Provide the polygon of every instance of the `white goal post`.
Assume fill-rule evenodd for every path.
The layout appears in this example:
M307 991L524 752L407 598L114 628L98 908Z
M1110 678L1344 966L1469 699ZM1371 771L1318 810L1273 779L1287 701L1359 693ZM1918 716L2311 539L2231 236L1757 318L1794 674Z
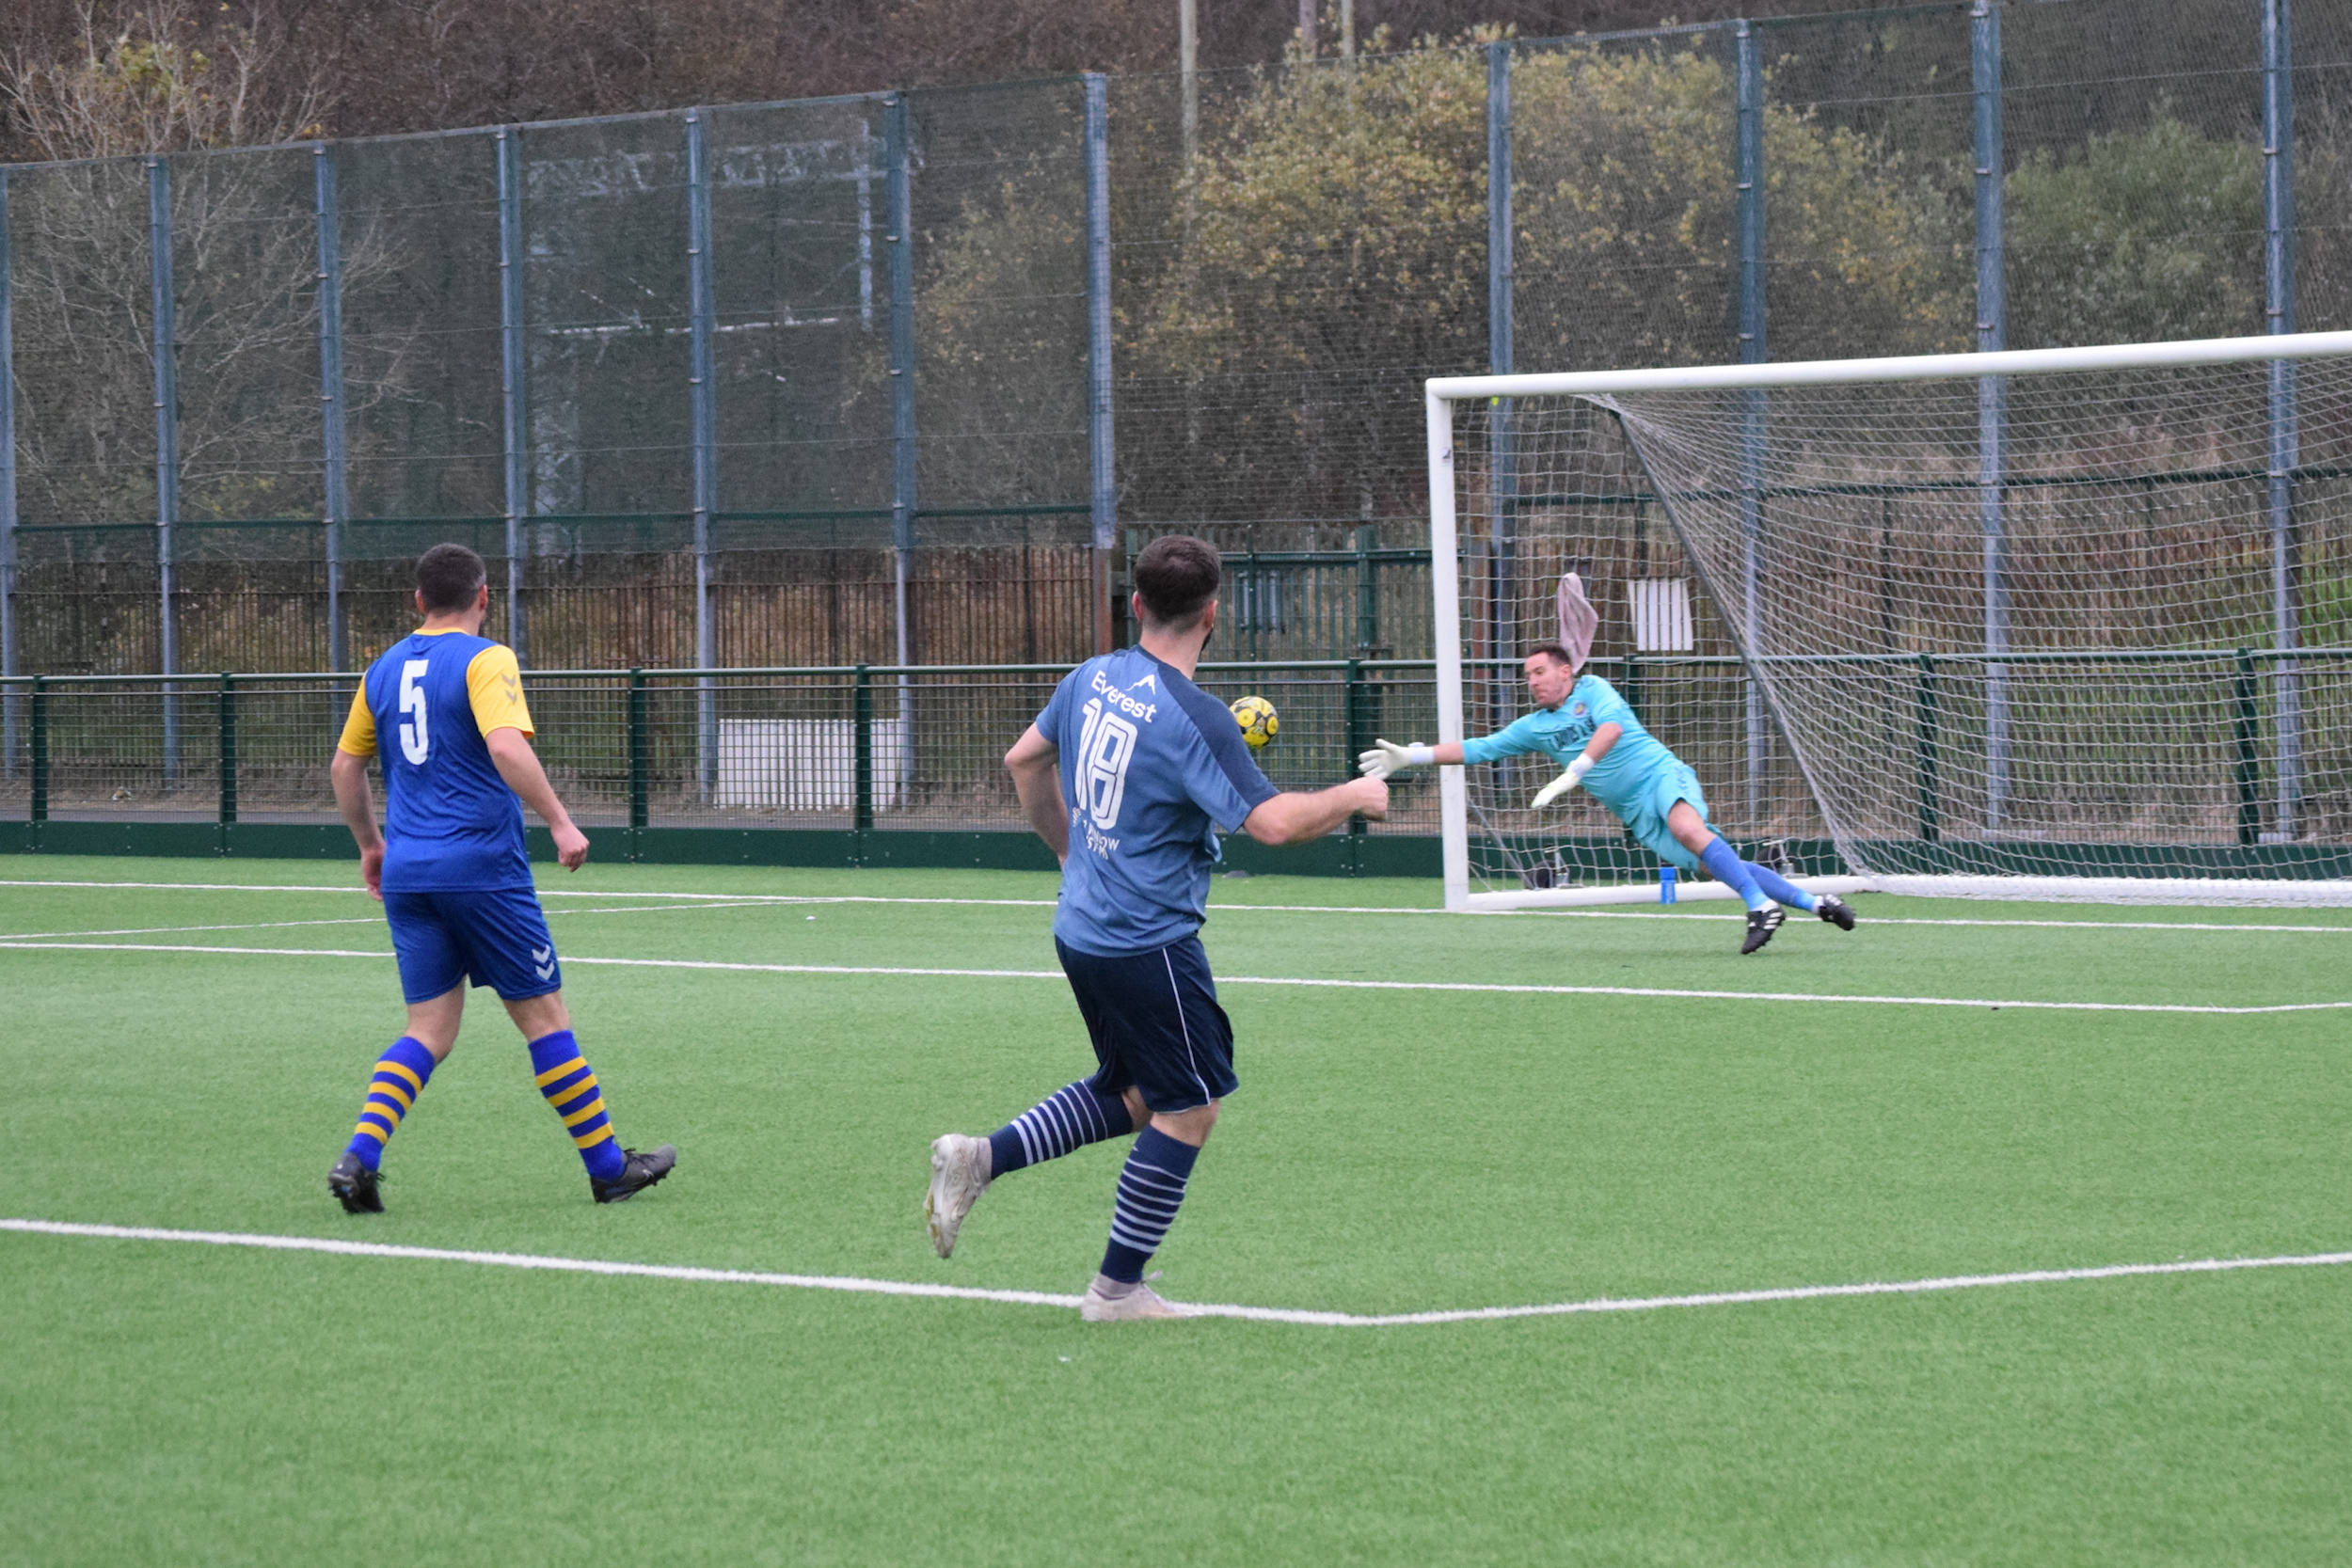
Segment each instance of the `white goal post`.
M1601 620L1588 670L1617 686L1647 727L1696 770L1718 832L1809 886L1948 895L2144 902L2352 905L2352 331L2175 342L1816 362L1434 378L1426 383L1438 739L1490 733L1530 708L1518 660L1558 631L1553 597L1562 572L1579 571ZM1581 791L1539 814L1528 800L1556 768L1540 756L1439 773L1446 904L1454 910L1658 899L1660 862ZM1727 894L1682 879L1680 897Z

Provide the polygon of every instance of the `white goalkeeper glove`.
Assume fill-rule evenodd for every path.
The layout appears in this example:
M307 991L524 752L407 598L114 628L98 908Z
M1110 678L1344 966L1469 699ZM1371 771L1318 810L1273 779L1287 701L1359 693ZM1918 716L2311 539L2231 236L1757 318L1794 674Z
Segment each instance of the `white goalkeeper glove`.
M1435 747L1423 744L1400 745L1379 738L1372 749L1359 754L1359 770L1363 776L1384 781L1396 772L1407 768L1432 766L1435 762Z
M1531 809L1542 809L1568 791L1577 787L1595 764L1589 756L1580 755L1565 771L1547 785L1534 799Z

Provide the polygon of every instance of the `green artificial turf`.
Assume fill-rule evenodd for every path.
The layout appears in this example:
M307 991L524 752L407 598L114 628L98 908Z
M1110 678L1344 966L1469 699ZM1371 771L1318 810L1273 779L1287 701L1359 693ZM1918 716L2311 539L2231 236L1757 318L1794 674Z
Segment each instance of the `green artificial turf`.
M0 1562L425 1561L2029 1563L2336 1560L2352 1511L2352 1270L2335 1266L1377 1329L1232 1322L1088 1327L1066 1309L0 1232ZM2352 1000L2352 915L1865 900L1855 934L1800 920L1745 960L1729 909L1446 917L1427 883L1262 878L1216 884L1217 904L1349 906L1425 912L1221 908L1205 934L1237 1030L1241 1079L1159 1263L1172 1298L1369 1314L2343 1249L2352 1245L2344 1011L2201 1015L1248 984L1245 977L2225 1006ZM566 893L688 892L882 900L676 909L659 899L549 898L577 1028L625 1140L680 1146L678 1174L637 1203L599 1209L489 994L388 1152L387 1215L344 1217L322 1181L400 1012L389 958L121 951L129 943L389 952L363 894L23 886L34 879L336 886L341 865L21 857L0 866L0 937L72 931L108 950L0 950L0 1215L1075 1292L1098 1260L1121 1146L1096 1147L993 1187L949 1262L931 1256L918 1213L930 1137L996 1125L1089 1067L1084 1032L1059 978L593 966L595 957L750 964L1051 972L1051 879L1015 874L600 866L548 883Z

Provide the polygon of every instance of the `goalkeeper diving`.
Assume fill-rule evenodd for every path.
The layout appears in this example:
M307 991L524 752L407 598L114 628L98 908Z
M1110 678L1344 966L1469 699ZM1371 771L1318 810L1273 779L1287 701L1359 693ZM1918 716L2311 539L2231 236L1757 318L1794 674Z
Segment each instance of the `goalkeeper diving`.
M1744 861L1708 827L1708 806L1693 771L1645 730L1620 694L1599 675L1581 673L1598 621L1574 573L1564 576L1558 592L1563 641L1538 645L1524 660L1525 679L1537 708L1490 736L1456 742L1400 745L1382 739L1358 758L1360 773L1382 781L1407 768L1491 763L1516 754L1545 753L1565 769L1531 801L1539 810L1580 786L1615 815L1641 843L1687 874L1704 868L1740 896L1748 911L1742 955L1761 949L1787 918L1782 904L1810 912L1846 931L1856 924L1852 909L1834 895L1810 894L1765 866Z

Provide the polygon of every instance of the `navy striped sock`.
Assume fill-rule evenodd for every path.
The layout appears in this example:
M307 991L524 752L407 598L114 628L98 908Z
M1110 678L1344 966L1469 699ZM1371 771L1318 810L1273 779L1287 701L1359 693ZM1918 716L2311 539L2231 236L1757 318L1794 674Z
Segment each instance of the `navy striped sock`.
M1120 1178L1110 1236L1101 1272L1114 1281L1140 1282L1147 1260L1160 1246L1180 1207L1199 1149L1149 1126L1139 1132Z
M1067 1154L1086 1145L1125 1135L1134 1130L1132 1116L1120 1097L1102 1094L1089 1079L1070 1084L988 1137L992 1149L991 1179Z

